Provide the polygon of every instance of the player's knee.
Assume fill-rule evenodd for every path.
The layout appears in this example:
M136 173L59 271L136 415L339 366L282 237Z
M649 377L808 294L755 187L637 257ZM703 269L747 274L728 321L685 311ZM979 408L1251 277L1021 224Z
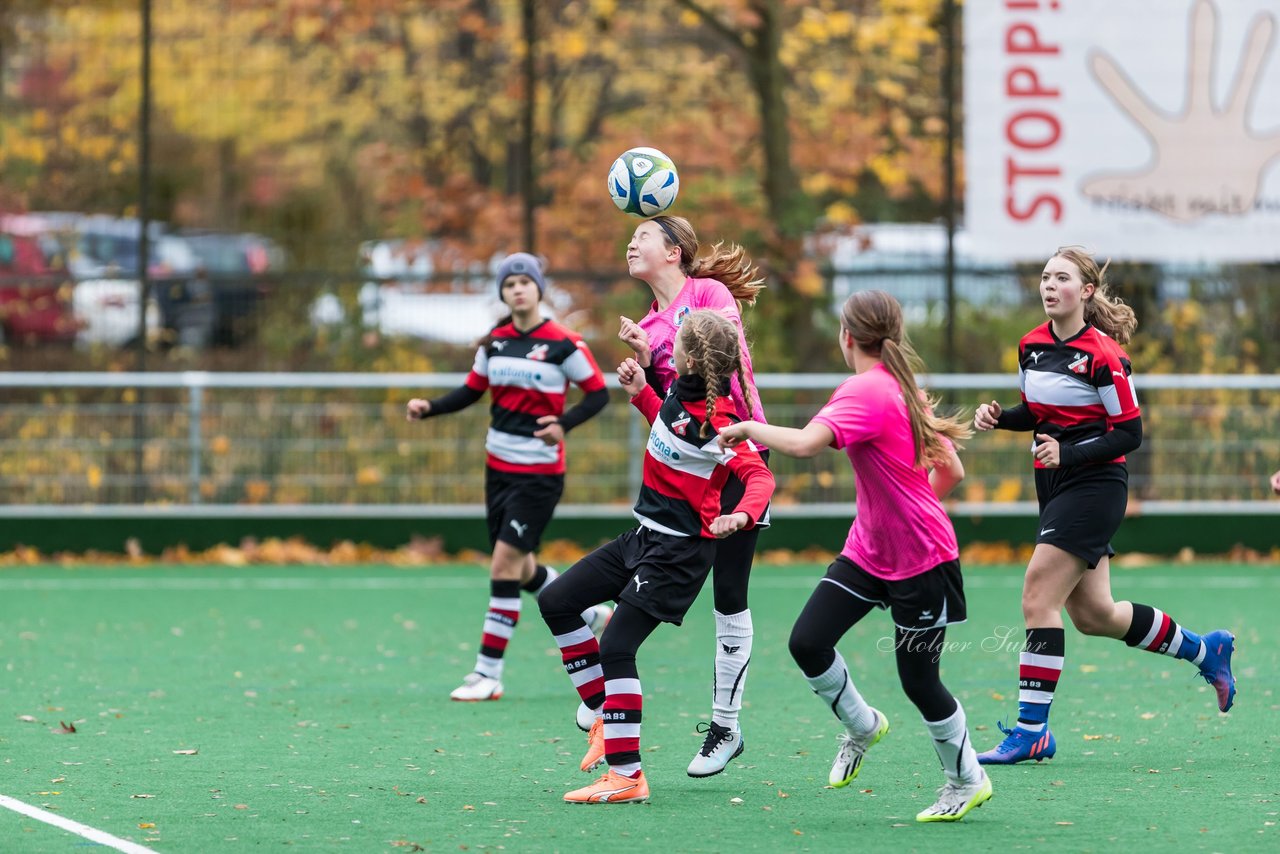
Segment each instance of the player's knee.
M546 584L537 595L538 606L543 617L552 617L575 613L567 599L564 590L557 589L557 584Z
M1089 636L1099 636L1106 635L1110 629L1110 609L1103 609L1093 606L1086 606L1082 607L1068 607L1067 611L1072 623L1080 633Z
M801 625L795 625L789 639L789 651L796 663L806 676L813 677L820 675L826 671L834 660L834 651L828 643L807 631Z

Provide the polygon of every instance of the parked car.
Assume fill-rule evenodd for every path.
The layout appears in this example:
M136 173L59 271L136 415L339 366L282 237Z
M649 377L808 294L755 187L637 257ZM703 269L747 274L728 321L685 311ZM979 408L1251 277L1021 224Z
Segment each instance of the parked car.
M125 345L137 339L141 329L139 258L140 228L138 220L95 215L83 217L74 224L68 265L77 282L74 303L83 326L79 341L83 344ZM163 223L149 223L148 272L151 288L146 310L146 335L155 336L168 329L175 343L198 347L207 342L212 310L207 300L169 300L167 315L162 309L162 296L173 293L194 294L185 284L197 272L199 261L189 244L182 238L167 232Z
M506 312L497 295L494 277L503 255L496 256L489 265L477 264L473 271L442 276L437 274L433 254L437 247L431 241L397 239L365 242L360 248L359 263L366 280L357 295L362 325L386 335L411 337L462 345L472 344L487 333ZM336 325L345 321L345 312L337 298L327 294L316 300L310 310L313 325ZM566 293L549 286L542 304L542 315L550 318L569 309L570 299Z
M76 337L78 326L71 304L72 280L66 270L49 267L38 242L30 236L0 233L0 337L6 343L34 344L44 342L71 343Z
M228 346L243 342L256 333L262 301L268 292L271 274L282 270L286 262L284 250L269 239L256 234L185 231L179 234L191 248L197 259L196 275L175 286L158 292L162 312L166 318L176 316L191 305L210 304L208 338L210 343Z

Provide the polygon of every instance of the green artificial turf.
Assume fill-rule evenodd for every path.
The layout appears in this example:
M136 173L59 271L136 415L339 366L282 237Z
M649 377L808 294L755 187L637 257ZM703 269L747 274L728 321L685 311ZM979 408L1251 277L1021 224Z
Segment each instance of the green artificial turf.
M876 611L840 644L860 691L893 723L890 734L869 752L858 780L845 790L824 787L839 726L806 685L786 650L790 627L823 567L757 566L751 595L756 637L742 720L746 752L720 776L695 781L684 770L701 741L693 727L709 715L714 630L708 589L682 627L662 626L640 652L639 667L645 695L642 753L653 799L644 805L570 806L560 796L592 779L577 769L586 739L574 726L575 695L532 598L507 653L506 696L499 703L455 704L447 696L472 666L488 594L482 567L31 567L0 570L0 793L162 852L277 850L338 851L640 851L1032 850L1276 850L1280 845L1280 774L1276 774L1280 664L1272 627L1280 580L1276 567L1196 564L1112 570L1115 596L1155 605L1197 632L1225 626L1237 634L1238 705L1228 716L1218 714L1213 693L1187 663L1068 631L1066 665L1051 718L1059 753L1051 762L991 769L995 798L957 825L920 825L913 816L932 802L943 775L918 715L902 694L886 643L889 615ZM969 622L950 629L942 678L964 705L979 750L997 742L996 719L1016 717L1021 567L967 568ZM57 828L0 808L0 851L79 852L91 844Z

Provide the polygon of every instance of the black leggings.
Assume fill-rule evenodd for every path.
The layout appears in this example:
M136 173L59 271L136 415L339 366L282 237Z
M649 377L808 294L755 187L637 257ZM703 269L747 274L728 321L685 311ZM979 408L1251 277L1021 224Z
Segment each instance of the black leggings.
M827 671L835 660L835 646L844 634L876 607L871 603L846 592L835 584L819 582L795 623L788 643L793 658L807 677L816 677ZM899 676L904 691L926 721L940 721L950 717L957 709L957 702L940 680L939 671L945 628L905 632L895 626L895 654Z
M720 613L727 615L737 614L748 609L748 586L755 552L761 529L753 526L717 541L712 577L714 608ZM735 476L731 476L722 488L721 499L722 514L732 512L745 492L745 485ZM769 457L769 450L761 451L761 456L767 465Z

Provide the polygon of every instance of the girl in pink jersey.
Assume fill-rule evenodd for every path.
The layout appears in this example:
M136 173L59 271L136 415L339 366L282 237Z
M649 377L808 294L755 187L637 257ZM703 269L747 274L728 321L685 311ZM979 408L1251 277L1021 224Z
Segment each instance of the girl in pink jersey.
M1124 640L1127 645L1189 661L1216 691L1220 710L1227 713L1233 702L1236 684L1230 668L1235 636L1223 629L1199 636L1151 605L1114 600L1110 583L1111 542L1126 512L1128 480L1125 457L1142 443L1142 423L1128 355L1123 351L1138 323L1132 308L1110 295L1104 268L1078 247L1059 248L1041 272L1040 293L1048 321L1025 335L1018 348L1022 403L1006 411L995 400L978 406L973 423L978 430L1002 429L1034 432L1035 482L1040 511L1036 545L1025 573L1022 601L1027 640L1019 662L1019 710L1015 727L999 726L1006 738L978 757L982 764L1010 764L1053 757L1057 745L1047 721L1065 659L1063 608L1081 633Z
M940 501L965 475L952 443L970 434L961 421L934 416L931 403L917 388L914 369L920 362L904 336L901 307L893 297L879 290L852 294L842 308L839 344L847 365L855 371L805 428L786 428L748 421L721 428L720 444L731 449L746 440L764 443L786 456L812 457L828 446L845 450L855 472L857 513L842 550L812 594L793 628L789 649L809 683L846 728L828 781L835 788L845 787L858 775L865 752L889 731L888 719L862 699L835 644L876 606L890 611L895 624L894 648L902 687L921 713L947 776L936 803L918 814L918 821L956 821L991 797L991 785L970 744L964 711L940 680L939 670L946 626L965 621L966 609L955 531Z
M458 411L479 401L487 390L491 398L491 425L486 437L487 456L485 486L488 530L492 549L490 595L474 669L449 696L456 701L490 701L502 698L505 651L521 615L521 591L535 596L558 576L556 570L538 562L535 554L564 488L564 444L566 433L598 413L609 400L602 375L585 343L578 335L541 316L540 304L546 287L540 260L527 253L514 253L502 261L497 276L499 297L511 312L480 343L472 369L463 385L434 400L416 398L407 402L406 419L414 421ZM603 604L581 615L597 632L603 629L613 611ZM577 384L585 394L580 402L566 412L565 392L569 383Z
M649 284L654 299L647 314L638 323L622 316L619 337L632 349L649 385L663 398L677 377L673 343L689 313L702 309L713 310L728 318L737 330L747 389L735 376L730 391L738 419L765 420L763 407L754 391L753 369L742 323L740 304L751 305L764 286L758 272L741 247L716 244L710 254L699 257L699 244L692 226L685 218L660 215L638 225L626 253L629 274ZM748 582L760 529L769 525L768 513L758 524L717 542L713 576L713 594L716 635L711 722L698 725L705 734L704 742L688 767L690 777L707 777L718 773L744 749L739 720L748 667L752 655L753 627L748 600ZM742 495L742 483L733 477L723 492L724 508L734 507ZM761 453L767 463L768 451Z

